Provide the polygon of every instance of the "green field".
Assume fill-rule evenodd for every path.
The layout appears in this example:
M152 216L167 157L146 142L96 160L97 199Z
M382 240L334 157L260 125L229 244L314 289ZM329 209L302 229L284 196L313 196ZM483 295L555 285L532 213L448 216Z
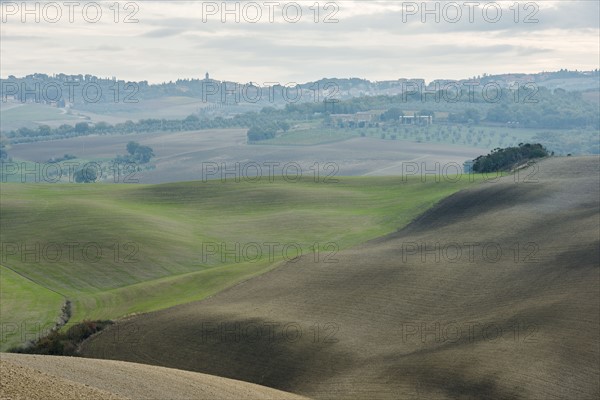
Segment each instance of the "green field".
M317 128L302 129L288 132L269 140L261 141L260 144L271 145L314 145L335 142L359 136L357 131L338 129L315 127Z
M458 182L428 180L425 184L417 179L405 181L400 178L354 178L340 177L337 183L316 182L307 178L294 184L281 178L256 182L217 181L176 183L157 185L57 184L2 184L0 203L2 264L35 282L28 281L6 269L2 269L2 311L0 323L38 323L46 327L58 317L64 298L49 290L59 292L72 302L73 314L71 322L87 319L116 319L127 315L155 310L204 298L244 280L271 269L279 263L318 248L320 257L334 257L336 251L394 231L446 196L474 184L464 175ZM14 344L19 333L0 344L3 350ZM43 307L26 306L32 300Z
M0 342L3 349L9 348L36 337L39 332L47 331L54 326L63 304L65 300L63 296L33 282L5 267L0 265L0 314L1 318L0 331Z

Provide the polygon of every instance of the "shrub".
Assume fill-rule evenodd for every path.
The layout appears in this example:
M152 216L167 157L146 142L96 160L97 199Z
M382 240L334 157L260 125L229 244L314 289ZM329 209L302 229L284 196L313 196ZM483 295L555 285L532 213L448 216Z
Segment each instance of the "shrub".
M78 324L75 324L65 331L53 331L46 336L39 339L34 343L24 346L12 348L8 352L19 353L49 355L76 356L79 344L92 335L104 329L108 326L112 324L112 321L92 321L86 320Z

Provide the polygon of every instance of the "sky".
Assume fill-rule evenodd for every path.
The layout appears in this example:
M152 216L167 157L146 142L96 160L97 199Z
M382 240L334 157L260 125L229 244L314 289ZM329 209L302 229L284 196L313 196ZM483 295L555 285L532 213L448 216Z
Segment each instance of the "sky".
M379 81L403 78L458 79L487 74L552 71L562 68L584 70L600 68L600 1L454 1L295 1L218 2L196 1L78 1L75 6L67 1L15 2L1 0L0 77L19 76L37 72L46 73L89 74L135 81L166 82L180 78L202 78L207 71L213 79L266 84L276 82L283 84L313 81L322 78L345 78L356 77Z

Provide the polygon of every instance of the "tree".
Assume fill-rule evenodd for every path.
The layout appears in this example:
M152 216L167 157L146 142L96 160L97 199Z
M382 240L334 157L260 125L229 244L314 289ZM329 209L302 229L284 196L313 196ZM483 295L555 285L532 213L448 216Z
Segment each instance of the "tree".
M277 130L277 126L270 124L266 124L262 126L252 126L247 132L247 137L249 142L257 141L266 140L274 138L276 134Z
M130 155L134 155L136 151L139 147L140 146L139 143L132 141L131 141L127 143L126 147L127 151Z
M52 130L50 126L46 125L41 125L38 127L39 135L42 136L47 136L51 134Z
M549 155L548 151L540 144L526 144L520 143L518 147L511 147L503 149L495 148L490 154L476 158L473 163L472 169L476 172L484 172L509 171L514 167L525 162L533 159L545 157Z
M290 125L288 122L284 121L278 121L277 124L278 128L282 130L284 131L282 132L286 132L290 129Z
M188 116L183 121L190 122L194 123L199 121L199 119L196 115L192 114Z
M74 179L76 183L94 183L98 178L97 174L95 169L88 166L89 167L85 167L78 170L74 173Z
M125 157L125 161L130 162L137 162L143 164L149 162L151 158L155 155L152 148L148 146L144 146L134 141L127 142L126 148L129 155L128 157Z
M471 123L478 123L480 119L480 115L478 110L473 108L469 108L464 111L465 118L466 120Z
M88 131L89 130L89 126L88 123L84 122L80 122L75 125L75 132L80 133L84 133Z
M380 116L381 121L398 121L400 116L404 115L402 111L398 108L394 107L389 109Z
M95 124L95 131L100 133L108 131L111 127L108 123L101 121Z
M154 155L152 148L151 148L147 146L139 146L136 151L135 156L136 159L141 163L148 163L150 160Z

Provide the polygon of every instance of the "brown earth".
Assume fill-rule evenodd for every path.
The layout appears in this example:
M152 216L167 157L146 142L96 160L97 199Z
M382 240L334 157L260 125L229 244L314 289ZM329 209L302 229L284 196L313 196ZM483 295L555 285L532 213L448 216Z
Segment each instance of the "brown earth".
M191 399L205 400L222 399L245 399L249 400L262 399L302 399L302 397L248 383L186 371L117 361L84 359L83 358L12 354L1 353L0 358L0 399L46 400L51 399L63 400L78 399L138 399L142 400Z
M91 399L89 398L118 400L126 398L73 381L42 372L37 369L22 366L17 363L3 360L0 360L0 399L21 400L73 399Z
M548 159L518 174L483 184L447 198L403 230L330 257L322 253L319 261L308 255L206 300L122 320L85 343L82 352L90 357L124 360L196 371L250 382L316 398L479 398L594 399L600 397L600 254L600 204L599 159L595 157Z

